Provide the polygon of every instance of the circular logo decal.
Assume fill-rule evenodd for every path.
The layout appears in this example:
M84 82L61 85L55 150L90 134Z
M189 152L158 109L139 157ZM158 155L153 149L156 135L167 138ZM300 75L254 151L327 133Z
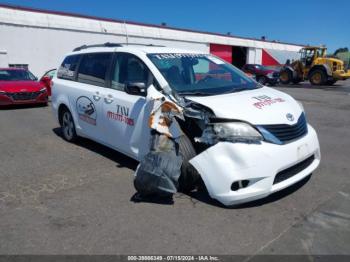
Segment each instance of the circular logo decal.
M294 121L294 116L290 113L289 112L286 116L287 120L292 121Z
M96 125L96 122L97 114L95 106L91 100L88 97L82 96L78 98L76 104L77 110L78 116L79 114L79 119L90 124L95 125Z

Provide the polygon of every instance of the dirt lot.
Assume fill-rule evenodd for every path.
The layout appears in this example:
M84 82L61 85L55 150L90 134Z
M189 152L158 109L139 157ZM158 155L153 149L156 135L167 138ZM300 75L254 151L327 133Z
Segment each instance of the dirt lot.
M133 173L137 165L135 161L103 146L87 140L82 140L76 144L69 144L62 139L50 107L27 107L0 110L0 254L217 254L350 254L350 117L350 80L334 87L315 88L307 84L279 88L303 102L309 122L313 125L319 134L322 156L321 165L311 178L266 199L235 208L224 208L219 206L206 195L194 193L190 195L176 194L173 204L159 203L135 203L130 200L135 192L133 185Z

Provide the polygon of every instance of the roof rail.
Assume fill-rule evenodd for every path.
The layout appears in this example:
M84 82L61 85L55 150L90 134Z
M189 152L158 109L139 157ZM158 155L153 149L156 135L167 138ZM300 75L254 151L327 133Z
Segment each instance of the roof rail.
M125 44L125 46L132 45L147 46L160 47L164 47L166 46L162 45L148 44L136 43L122 43L124 44L120 44L124 46Z
M78 51L89 48L98 47L118 47L122 46L122 45L118 43L113 43L107 42L103 44L87 45L83 45L74 49L73 48L73 52Z
M83 45L78 47L74 49L73 48L73 52L78 51L89 48L100 47L119 47L131 45L149 46L160 47L165 47L162 45L147 44L135 43L113 43L107 42L103 44L87 45Z

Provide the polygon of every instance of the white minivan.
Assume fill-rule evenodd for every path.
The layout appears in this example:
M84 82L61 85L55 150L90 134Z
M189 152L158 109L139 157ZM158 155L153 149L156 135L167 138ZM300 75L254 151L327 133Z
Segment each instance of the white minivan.
M86 46L79 47L65 57L53 79L52 96L52 104L53 110L62 128L63 137L69 141L73 141L79 136L91 139L123 153L139 161L149 152L151 132L150 118L154 109L154 101L168 101L181 110L182 117L177 119L182 135L180 141L180 152L183 158L180 183L184 188L191 189L197 175L203 182L210 196L226 205L233 205L262 198L270 194L290 186L310 175L320 164L320 148L316 132L307 122L306 114L301 103L284 93L258 83L230 64L210 54L151 45L121 44L106 43L102 45Z

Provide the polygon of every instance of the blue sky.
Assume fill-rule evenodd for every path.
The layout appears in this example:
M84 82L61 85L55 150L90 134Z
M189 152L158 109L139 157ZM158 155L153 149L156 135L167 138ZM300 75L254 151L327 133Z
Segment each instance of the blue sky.
M313 45L326 44L330 52L339 47L350 47L350 0L292 0L288 1L266 0L225 1L211 0L192 1L188 0L163 1L159 0L117 0L111 1L97 0L8 0L0 2L10 4L90 15L155 24L165 22L170 26L205 31L223 33L231 32L232 35L259 38L264 35L270 40L278 40L284 42L307 44Z

